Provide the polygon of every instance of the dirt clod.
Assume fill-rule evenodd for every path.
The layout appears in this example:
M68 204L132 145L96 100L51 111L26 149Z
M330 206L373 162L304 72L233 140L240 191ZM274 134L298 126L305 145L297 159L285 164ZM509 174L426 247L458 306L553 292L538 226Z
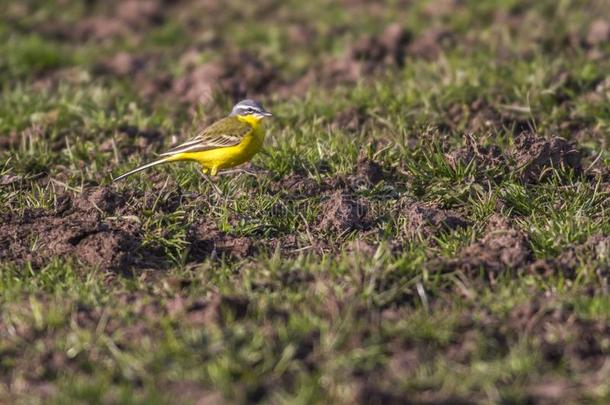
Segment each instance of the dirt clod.
M411 34L398 23L390 24L380 35L362 38L353 45L349 53L351 59L357 61L361 61L368 64L378 64L395 65L400 66L404 63L405 49L411 38ZM365 70L372 70L374 66L367 66Z
M72 34L65 34L79 41L85 41L90 40L101 41L128 35L130 31L118 20L110 17L102 16L95 16L81 20L77 23L71 33Z
M106 41L118 38L128 38L132 40L139 40L141 33L163 22L165 18L164 13L164 7L159 0L129 0L120 2L115 6L109 8L106 13L101 13L79 20L73 27L67 24L57 25L56 29L52 29L54 35L77 41Z
M18 263L29 261L35 266L42 266L55 256L70 256L105 270L124 270L135 260L134 253L140 245L139 227L131 223L117 223L103 220L101 211L113 212L124 197L105 189L98 189L92 193L74 197L67 195L59 197L55 210L41 210L28 213L22 217L7 215L0 226L0 259Z
M248 298L243 296L231 296L215 294L210 299L196 299L190 302L186 303L181 299L177 302L175 301L170 303L170 310L175 314L185 313L186 321L193 324L208 325L212 322L222 323L226 318L238 319L243 318L247 313L250 302Z
M548 176L550 169L555 168L573 169L577 173L581 171L581 155L574 145L561 137L554 137L546 139L530 133L523 133L515 139L515 145L512 151L512 156L520 170L523 181L533 183L537 182L543 178Z
M602 19L597 19L590 25L588 33L586 39L587 44L591 46L597 46L602 45L610 40L610 22L606 20Z
M337 113L333 120L331 124L331 129L335 130L348 132L353 133L362 130L363 126L367 120L367 116L366 111L362 108L351 106L344 110Z
M356 170L356 180L359 182L363 182L367 185L374 185L380 182L384 178L384 174L383 169L380 164L370 159L365 156L360 156L357 163Z
M132 29L137 28L144 28L153 25L157 25L163 22L164 18L163 11L163 6L160 1L154 0L129 0L120 2L116 10L117 17Z
M507 218L494 214L488 222L485 234L483 238L467 247L462 250L455 259L450 260L448 264L450 268L458 268L470 271L475 271L482 269L488 273L492 278L494 274L507 269L516 269L523 268L530 260L532 256L527 236L524 232L513 227Z
M352 252L357 255L363 255L367 257L373 257L379 247L374 244L372 244L365 240L358 239L350 242L345 246L345 251Z
M73 254L79 258L92 265L98 266L103 269L109 269L113 270L124 269L133 261L129 254L139 247L139 241L133 234L122 229L100 227L102 228L94 230L92 234L80 240L76 239L68 240L72 245L75 240L77 242Z
M218 230L215 224L206 222L200 222L192 225L188 233L187 239L190 243L189 260L196 261L200 261L210 257L220 257L224 256L238 259L246 257L254 253L254 244L251 238L230 236Z
M574 309L568 304L561 304L552 299L536 297L536 298L514 308L509 315L508 328L537 337L537 341L543 358L551 363L556 364L567 362L575 369L585 370L600 369L610 353L608 346L604 341L610 331L610 326L607 322L585 319L574 314Z
M223 74L223 70L221 65L216 63L209 63L194 68L181 77L174 81L172 85L172 91L179 96L181 100L193 103L206 103L211 101L214 92L220 78Z
M425 31L414 39L409 45L406 51L409 56L431 60L438 58L444 47L449 46L452 42L454 40L451 32L445 29L433 27Z
M467 227L469 224L462 216L455 212L450 210L445 210L433 205L414 202L407 205L402 212L406 219L405 228L403 233L409 237L420 236L426 237L435 236L444 231Z
M282 193L290 197L294 198L309 197L317 195L322 191L322 187L312 178L297 174L292 174L294 175L287 176L281 179L272 185L272 191Z
M97 70L101 73L109 74L119 76L128 76L133 75L145 68L148 61L146 57L141 56L137 56L127 52L120 52L107 60L102 62Z
M548 276L559 274L567 278L573 278L577 276L576 271L580 264L584 264L591 260L603 260L610 256L610 237L602 235L594 235L587 239L584 243L567 248L556 257L537 260L528 267L531 272Z
M462 0L435 0L428 2L424 8L424 13L432 17L443 17L449 15L458 11L463 2Z
M216 90L237 100L247 97L256 97L262 95L279 82L279 76L273 66L250 53L243 51L229 54L220 61L212 62L195 67L173 82L172 92L179 96L182 101L193 103L208 103Z
M76 199L76 203L82 210L88 210L90 206L100 209L108 214L112 214L116 212L126 204L127 200L127 195L122 193L117 192L108 187L100 187L95 189L90 193L83 196L82 198Z
M351 195L344 191L338 190L330 196L330 198L321 205L320 216L317 228L322 231L341 233L363 226L363 220L366 214L366 207L362 204L354 200Z
M466 146L449 152L445 155L450 165L455 168L459 165L466 166L474 161L479 168L500 167L504 167L506 164L506 159L500 148L496 145L483 145L468 135L468 142Z

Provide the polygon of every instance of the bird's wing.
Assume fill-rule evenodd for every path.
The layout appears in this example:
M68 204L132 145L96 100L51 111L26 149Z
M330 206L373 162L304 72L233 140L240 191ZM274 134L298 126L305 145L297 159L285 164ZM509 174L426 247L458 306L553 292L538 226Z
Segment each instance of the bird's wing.
M186 152L198 152L213 149L234 146L240 143L247 134L253 128L248 124L241 121L235 117L226 117L199 132L198 135L160 155L161 156L168 156Z

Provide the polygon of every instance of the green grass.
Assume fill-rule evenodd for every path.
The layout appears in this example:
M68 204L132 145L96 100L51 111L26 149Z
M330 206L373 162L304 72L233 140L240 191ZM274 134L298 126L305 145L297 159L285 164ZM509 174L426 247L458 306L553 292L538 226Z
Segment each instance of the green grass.
M610 260L609 183L610 95L608 85L610 42L592 45L585 40L592 21L600 17L610 23L609 10L593 1L467 1L444 14L435 14L426 1L349 5L324 0L279 2L270 0L258 3L231 1L219 12L188 2L160 8L161 18L129 25L110 5L34 2L21 6L12 1L0 21L0 217L0 402L48 403L196 403L200 400L236 403L373 403L408 397L420 404L462 399L480 403L523 403L540 400L603 403L610 399L608 284ZM224 194L220 199L191 164L161 166L112 185L111 178L147 160L206 123L226 113L232 101L230 94L216 94L207 106L184 102L170 85L146 94L146 86L180 78L190 70L181 57L194 52L197 64L220 62L243 49L274 66L274 83L260 95L271 112L265 151L254 158L255 175L226 175L214 180ZM385 66L352 84L334 85L314 79L303 90L292 86L308 72L322 72L362 37L381 34L391 22L400 22L416 39L438 25L452 33L440 56L431 60L406 51L404 66ZM85 255L45 254L53 243L37 230L14 238L10 225L49 222L48 232L65 225L68 233L93 216L108 229L121 228L139 247L126 252L133 264L116 271L87 261ZM531 128L539 138L565 137L578 149L583 171L547 162L539 179L524 178L515 150L520 129ZM497 216L506 218L513 233L522 236L527 253L518 268L468 267L468 253L481 244L485 253L499 243L487 226ZM322 226L334 191L339 188L366 207L359 225L340 230ZM464 227L425 224L422 232L413 234L413 203L458 215ZM123 50L145 59L148 65L125 78L99 68ZM78 23L92 16L120 21L125 30L102 38L78 34ZM367 156L383 169L385 178L373 185L359 178L358 156ZM495 148L504 160L453 158L475 146ZM86 202L102 189L118 198L111 209ZM191 233L199 227L212 236L217 249L202 249ZM311 194L290 186L291 178L313 189ZM505 256L514 254L513 245L500 248ZM61 212L67 194L74 206ZM245 242L250 247L241 253L234 244ZM87 213L77 221L69 209ZM302 40L299 29L312 36Z

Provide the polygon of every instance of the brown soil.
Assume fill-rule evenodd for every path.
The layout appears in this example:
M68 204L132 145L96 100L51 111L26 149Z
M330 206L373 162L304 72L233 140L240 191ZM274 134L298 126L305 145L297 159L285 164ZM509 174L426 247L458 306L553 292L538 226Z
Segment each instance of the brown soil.
M358 189L371 187L383 180L387 180L392 179L391 173L386 173L381 165L365 156L361 155L358 159L354 173L347 176L337 176L329 178L324 178L319 182L309 177L304 174L296 173L286 176L271 184L271 190L275 193L279 193L290 199L295 199L322 195L323 194L333 190L342 190L348 193Z
M459 165L466 166L474 161L478 168L487 169L493 167L503 170L507 168L507 160L499 146L493 144L487 145L483 145L471 135L465 135L466 141L466 146L456 149L445 154L447 160L451 166L455 168Z
M119 2L116 8L116 17L129 26L136 29L147 27L151 25L160 25L164 20L164 6L167 6L160 0L128 0Z
M274 193L281 193L291 198L304 198L318 195L325 190L325 185L320 185L313 179L304 175L296 174L291 174L293 175L286 176L271 185L271 188Z
M530 265L529 270L542 275L549 276L560 273L563 277L574 279L577 275L576 270L581 264L585 264L591 260L600 260L606 257L610 254L610 237L602 235L594 235L581 244L567 248L556 257L544 260L540 259ZM608 273L609 269L598 269L602 272Z
M242 51L227 54L222 60L193 67L185 74L175 80L172 85L172 92L185 102L194 103L208 103L216 91L229 96L233 100L238 100L247 97L261 98L273 88L280 85L279 74L273 66L250 53Z
M368 118L365 109L361 108L362 107L351 106L335 115L330 125L331 129L335 131L344 131L350 133L361 132Z
M218 257L243 258L254 253L254 243L252 239L247 237L235 237L229 236L218 230L215 224L207 222L199 222L192 225L189 231L187 240L190 244L188 259L192 261L201 261L208 257Z
M463 6L464 1L460 0L432 0L425 5L424 10L425 14L431 17L442 17L458 12Z
M17 175L11 175L5 174L7 175L2 175L0 178L0 186L7 186L20 183L23 179L23 176Z
M143 54L137 55L121 52L103 61L94 68L95 73L102 75L110 75L128 78L136 84L135 88L145 98L161 99L171 97L194 107L201 104L209 104L217 94L221 94L235 101L248 97L253 98L263 98L272 91L281 91L284 85L280 75L274 66L251 53L243 51L235 52L229 51L221 59L201 64L197 63L198 49L188 49L180 59L185 72L176 77L158 69L160 54Z
M95 72L101 74L105 74L117 76L131 76L135 75L153 63L156 57L152 55L136 55L126 52L120 52L115 55L99 63L99 65L95 68Z
M247 315L248 311L249 301L247 297L214 294L212 297L205 299L185 299L181 295L167 302L166 306L166 310L172 317L179 318L183 318L186 322L196 325L208 325L213 322L216 323L221 323L228 317L235 319L240 319Z
M449 31L443 28L432 27L422 33L411 42L405 51L410 57L421 58L429 60L434 60L438 58L442 51L444 49L451 46L455 41L454 35Z
M442 265L449 269L459 269L474 273L482 269L492 281L497 273L510 269L521 269L532 259L532 254L527 236L524 232L513 227L508 219L495 213L489 220L484 235L481 239L465 248L453 259L449 260Z
M12 131L8 134L0 136L0 150L9 150L16 147L21 141L21 139L17 131Z
M453 230L469 226L469 223L458 213L451 210L445 210L433 204L426 204L408 201L402 204L401 212L406 218L406 222L402 233L409 238L420 236L426 238L439 235L443 231Z
M311 83L318 83L330 88L338 85L354 83L372 74L379 73L390 67L403 66L411 34L398 23L388 25L379 35L364 37L354 42L341 57L327 59L308 71L301 80L297 80L291 89L285 89L295 94L305 93Z
M356 201L349 193L339 190L330 195L329 199L322 203L320 210L320 216L316 227L319 231L326 232L334 232L339 234L365 226L365 217L367 213L367 207L360 201Z
M579 152L572 143L560 137L554 137L546 139L530 133L523 133L516 138L514 147L511 152L516 164L520 169L522 180L531 183L535 183L549 176L551 169L555 168L572 169L577 173L581 173L581 156Z
M140 245L140 233L137 224L126 222L122 223L101 220L104 214L113 213L124 203L125 196L113 193L107 189L100 189L90 194L73 198L67 194L60 196L54 210L46 210L26 211L23 216L11 215L5 216L0 227L0 257L3 261L18 262L30 261L35 266L42 266L54 257L71 256L88 264L111 270L125 270L135 259L133 254Z
M586 43L591 46L601 46L610 41L610 21L602 19L598 19L593 21L589 28L589 30L585 40Z
M463 315L458 319L449 342L440 345L436 354L426 345L405 337L397 337L384 345L388 353L388 365L377 373L368 374L360 395L366 398L382 398L392 404L392 398L398 398L393 388L398 383L410 378L423 364L432 363L439 358L455 363L456 367L476 361L473 355L485 356L486 350L493 356L509 356L511 347L518 343L528 342L531 351L540 354L549 368L564 367L581 374L583 378L576 381L571 381L572 387L582 389L584 385L596 386L605 375L605 367L610 350L607 341L607 335L610 331L610 324L603 320L591 320L579 315L571 305L562 304L552 296L533 293L531 299L524 303L516 306L505 317L477 307L471 314L466 308ZM531 387L527 393L533 403L557 403L552 400L562 396L563 402L578 403L578 400L567 400L569 393L577 394L578 390L572 392L562 385L562 379L542 380L532 376ZM381 317L391 320L400 320L407 309L385 310ZM439 403L433 393L427 394L423 393L413 399L418 403ZM441 301L436 301L436 305L451 305L455 295L449 294ZM445 403L456 403L454 398ZM474 398L470 398L476 403L481 402ZM557 389L564 390L557 394Z
M210 102L216 93L227 95L233 100L249 97L260 98L272 92L285 99L305 93L313 82L330 88L343 84L356 82L374 74L382 73L389 68L403 66L408 55L415 57L435 58L451 39L451 35L445 30L435 29L424 33L412 42L410 32L397 23L388 25L380 34L361 38L353 43L341 57L323 60L313 66L299 78L288 80L281 77L277 68L257 55L244 51L228 51L218 60L202 64L197 64L197 57L201 52L200 47L187 49L180 58L185 73L178 77L172 77L155 69L159 62L159 55L139 55L122 52L100 63L95 69L95 73L128 77L137 83L136 87L143 97L156 98L169 95L176 97L181 101L193 105ZM132 36L156 21L156 7L140 1L131 1L117 17L96 17L81 22L82 27L75 30L82 37L93 37L99 39L118 36ZM336 124L348 131L357 131L361 127L360 115L354 115L348 110ZM148 10L143 24L137 24L127 30L120 21L131 20L132 12L139 7Z
M601 320L597 321L586 319L576 316L570 306L558 304L552 300L537 297L524 304L513 309L509 318L508 327L523 334L536 337L535 342L539 344L542 355L549 362L558 365L566 362L574 370L592 372L601 368L610 352L604 340L610 331L610 324Z
M128 156L133 154L144 155L161 149L164 145L164 141L168 136L157 129L142 129L135 126L125 125L118 128L117 134L113 137L108 138L107 140L100 144L100 152L113 153L115 145L123 156Z
M379 35L364 37L354 42L341 57L324 60L315 65L299 79L286 80L279 75L277 68L254 54L243 51L229 51L221 59L200 65L194 62L199 51L195 49L186 50L181 59L187 72L176 79L157 74L140 75L137 81L139 89L148 96L155 96L159 93L163 94L169 91L183 102L194 104L210 102L216 92L230 96L234 101L245 97L263 97L270 92L274 92L282 98L286 98L305 93L312 83L320 83L327 87L356 82L374 74L379 74L389 68L404 66L406 56L433 58L439 55L441 49L450 41L451 35L445 30L428 31L411 43L411 34L398 23L388 25ZM102 71L121 75L132 74L139 71L150 62L146 57L119 54L102 65ZM348 111L343 119L337 123L346 130L351 131L359 129L361 122Z
M362 255L365 257L373 257L378 248L378 246L369 242L365 240L357 239L358 240L351 241L344 247L347 252L352 252L358 255Z
M397 22L386 27L380 35L365 37L356 42L348 52L349 58L353 61L362 61L365 65L365 71L373 71L376 67L369 64L377 65L382 64L390 66L402 66L404 63L405 51L412 35Z
M179 207L183 197L179 191L169 191L167 197L160 200L148 198L132 200L133 194L119 193L108 187L96 187L76 196L65 194L59 196L54 209L42 210L26 210L25 215L8 214L3 217L0 227L0 260L18 263L30 262L36 267L42 267L55 257L70 257L104 270L123 271L135 268L157 268L166 266L166 256L155 247L142 245L142 231L139 223L120 216L133 215L145 208L150 209L154 208L163 212L172 212ZM214 225L203 223L195 223L190 230L186 241L190 243L188 261L199 261L212 257L244 258L254 252L252 241L248 238L230 236L216 229Z
M455 104L449 107L445 118L440 124L441 130L462 131L474 134L489 134L491 130L505 129L515 134L520 134L527 131L532 131L532 125L526 116L522 113L511 111L504 109L498 109L498 105L501 101L492 101L478 98L470 103L465 103Z
M357 162L355 175L351 178L354 189L360 186L364 186L368 187L373 186L380 182L386 177L383 170L382 166L376 162L361 154Z
M156 0L126 0L109 6L106 13L98 14L79 21L73 28L65 24L56 26L56 34L76 41L107 41L120 38L127 38L138 41L141 33L154 26L160 25L165 19L164 12L168 5Z

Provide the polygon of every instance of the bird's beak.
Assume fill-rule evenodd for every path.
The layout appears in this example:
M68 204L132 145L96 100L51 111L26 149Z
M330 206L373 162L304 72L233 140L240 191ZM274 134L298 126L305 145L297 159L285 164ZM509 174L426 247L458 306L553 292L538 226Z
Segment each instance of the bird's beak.
M263 116L268 117L273 116L273 114L271 112L267 111L263 111L262 114Z

